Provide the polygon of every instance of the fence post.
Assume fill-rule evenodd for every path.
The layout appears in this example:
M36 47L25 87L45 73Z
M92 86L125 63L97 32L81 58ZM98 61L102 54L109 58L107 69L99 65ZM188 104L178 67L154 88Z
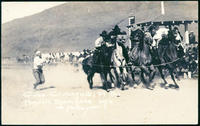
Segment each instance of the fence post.
M129 33L129 44L128 45L130 50L131 48L132 47L130 38L131 32L131 27L135 22L135 16L130 16L129 19L129 29L128 27Z

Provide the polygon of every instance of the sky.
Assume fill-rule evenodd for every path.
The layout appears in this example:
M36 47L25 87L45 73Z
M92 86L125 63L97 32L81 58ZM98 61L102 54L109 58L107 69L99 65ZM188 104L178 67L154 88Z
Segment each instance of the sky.
M20 18L31 15L38 13L44 10L61 4L65 3L67 2L1 2L2 9L1 13L2 11L2 24L15 19Z

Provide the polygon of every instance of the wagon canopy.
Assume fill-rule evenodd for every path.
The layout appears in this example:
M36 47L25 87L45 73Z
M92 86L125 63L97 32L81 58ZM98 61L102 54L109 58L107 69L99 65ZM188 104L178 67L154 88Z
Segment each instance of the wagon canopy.
M170 14L166 14L164 15L160 15L157 17L153 19L144 20L144 21L136 23L138 24L136 25L142 26L154 24L165 25L178 25L187 23L188 24L194 23L198 23L198 18L193 17L189 16L186 15L186 16L176 14L170 15L172 14L168 15Z
M164 1L164 15L161 14L161 10L157 9L157 11L153 11L149 12L152 13L147 15L149 16L145 16L145 19L140 19L138 21L136 17L136 24L139 25L148 25L153 24L168 25L178 25L188 23L198 23L198 2L192 1ZM158 4L156 5L162 7L160 6L162 5ZM160 3L159 1L158 3Z
M184 40L185 38L185 43L189 44L189 35L188 24L197 23L198 23L198 2L188 2L190 1L184 2L180 2L176 1L178 2L165 2L164 8L165 12L166 13L155 13L151 16L143 20L140 20L136 21L136 24L139 26L148 26L153 24L162 25L167 25L171 27L171 25L178 25L183 24L184 26L185 35Z

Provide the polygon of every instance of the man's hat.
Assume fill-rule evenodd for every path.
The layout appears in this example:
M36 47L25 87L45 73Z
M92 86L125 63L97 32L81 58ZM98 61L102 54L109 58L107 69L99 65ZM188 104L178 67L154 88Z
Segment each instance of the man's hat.
M175 25L174 30L178 30L178 27L176 26Z
M109 34L113 36L118 36L116 35L122 34L119 27L117 26L119 25L115 25L115 26Z
M104 30L105 31L101 31L103 32L99 35L103 37L107 36L107 32Z
M42 53L40 51L35 51L37 52L34 54L39 55Z
M141 27L137 26L138 25L133 25L131 30L134 31L138 30L139 28L141 31Z

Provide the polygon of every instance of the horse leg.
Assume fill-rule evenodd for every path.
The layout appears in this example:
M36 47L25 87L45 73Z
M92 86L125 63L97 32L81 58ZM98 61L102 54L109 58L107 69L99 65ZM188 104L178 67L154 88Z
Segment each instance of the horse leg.
M88 74L87 79L89 84L89 88L92 89L91 83L90 79L91 81L90 77L91 79L90 74Z
M150 66L150 68L149 68L151 72L150 75L150 81L151 83L154 78L156 73L155 67L154 66Z
M169 68L169 72L174 83L175 84L175 88L179 88L178 84L176 83L173 71L173 69Z
M140 84L141 80L141 79L138 81L136 81L135 77L137 77L137 79L142 77L140 76L142 75L135 75L133 70L132 69L134 68L130 68L131 72L131 76L133 81L133 87L136 88L138 88L136 87Z
M129 68L126 69L127 73L127 77L128 83L130 87L133 87L133 83L132 85L133 81L131 71L133 71Z
M120 86L123 91L124 89L123 78L123 74L121 74L121 71L119 67L116 67L116 71L118 76L119 88Z
M166 86L168 86L168 85L167 81L166 81L164 76L162 72L162 70L160 66L156 67L158 68L160 74L162 79L163 79L165 87Z
M133 83L134 81L133 87L136 88L139 84L141 82L136 82L135 77L135 76L132 72Z
M112 84L114 83L113 77L114 78L111 72L109 72L109 76ZM112 86L111 85L111 87L112 87Z
M126 68L122 68L123 80L125 83L127 79L127 77L128 75L126 74L128 74Z
M107 82L107 77L106 76L108 75L105 75L105 72L104 72L100 73L100 74L102 81L103 85L103 89L107 90L108 89Z
M154 66L150 66L149 71L150 69L150 82L153 82L154 76L155 78L156 71ZM154 87L156 85L151 85Z
M143 82L147 89L153 90L152 86L151 88L150 85L150 78L148 73L146 73L148 72L144 70L143 69L141 74Z
M181 70L181 66L180 61L175 65L173 66L175 66L174 69L175 67L174 72L175 76L178 81L180 81L179 74L178 70L179 72Z
M103 85L103 89L105 89L105 79L103 73L100 73L101 80Z
M123 83L122 81L123 88L124 90L124 86L126 85L126 83L128 76L128 72L127 74L126 68L122 68L122 72L121 70L122 75Z
M114 88L117 88L117 78L115 68L113 68L112 70L111 68L110 75L111 76L113 76L109 78L112 78L112 82L114 83Z
M93 87L93 79L92 81L94 74L93 72L88 72L87 81L88 79L89 86L91 90Z
M119 88L120 86L120 81L119 77L120 79L118 68L117 70L117 66L114 70L114 73L116 78L115 87Z
M90 82L92 83L90 84L92 88L91 89L93 88L93 81L94 73L91 73Z
M108 73L107 72L103 72L103 75L105 88L106 91L109 92L109 88L107 79L107 75Z

